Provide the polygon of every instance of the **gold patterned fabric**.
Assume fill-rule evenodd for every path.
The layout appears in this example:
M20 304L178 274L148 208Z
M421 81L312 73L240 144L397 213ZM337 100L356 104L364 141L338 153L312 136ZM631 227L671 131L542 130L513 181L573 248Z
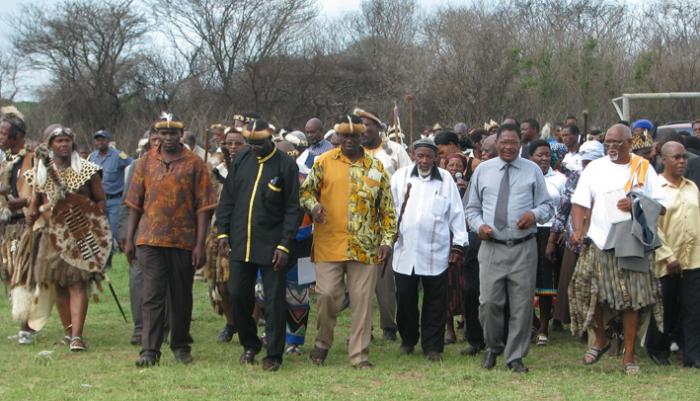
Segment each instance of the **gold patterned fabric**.
M378 248L382 245L391 246L396 232L396 218L390 188L390 180L380 161L365 154L362 158L354 162L345 157L339 149L334 149L323 154L317 158L308 176L301 187L300 196L302 206L310 213L320 203L326 211L326 223L314 223L314 240L312 256L315 262L331 262L354 261L370 264L378 264Z

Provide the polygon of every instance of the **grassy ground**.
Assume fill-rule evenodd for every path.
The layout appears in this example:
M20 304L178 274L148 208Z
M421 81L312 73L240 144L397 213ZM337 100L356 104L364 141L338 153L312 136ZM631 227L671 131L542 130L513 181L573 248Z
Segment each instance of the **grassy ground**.
M594 367L585 367L579 362L585 347L567 333L555 333L548 347L534 348L525 362L532 369L529 375L516 375L508 371L500 359L498 368L487 372L480 368L480 359L459 356L464 343L446 347L444 363L428 363L420 353L405 357L398 356L398 344L375 340L372 345L370 359L377 366L372 370L356 371L348 365L345 342L349 324L349 313L345 312L339 320L336 342L325 367L317 368L308 363L309 342L304 347L305 355L286 358L282 370L276 373L264 373L259 366L239 366L238 358L242 350L236 340L228 344L218 344L215 337L223 325L222 320L210 308L204 283L196 282L194 320L192 327L194 363L188 367L175 364L171 354L165 347L160 367L141 370L133 366L139 349L128 344L132 327L124 323L110 295L103 293L100 303L90 305L85 333L88 351L81 354L72 354L66 348L52 345L63 335L56 312L33 346L20 346L6 338L17 333L17 325L10 320L8 303L5 297L0 302L0 400L171 400L258 399L313 400L317 399L410 400L418 399L579 400L685 400L698 399L700 392L698 371L680 368L678 359L671 368L655 367L646 356L640 358L643 373L637 377L625 377L621 370L621 358L605 357ZM111 276L122 304L128 308L128 289L125 260L118 256ZM315 311L313 307L308 338L314 338ZM54 350L50 360L38 356L39 351Z

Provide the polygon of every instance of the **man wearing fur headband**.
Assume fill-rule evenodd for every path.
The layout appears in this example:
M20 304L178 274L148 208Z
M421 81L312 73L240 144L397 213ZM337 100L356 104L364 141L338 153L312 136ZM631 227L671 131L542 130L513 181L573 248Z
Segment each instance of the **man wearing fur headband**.
M361 136L361 142L366 154L372 156L380 161L389 177L399 169L412 165L412 161L401 144L388 140L383 132L383 124L376 114L360 109L355 109L354 113L361 118L366 130ZM376 293L380 315L380 323L384 338L390 341L396 341L397 324L395 319L396 313L396 288L392 269L386 269L385 274L379 275L376 287Z
M26 229L25 212L31 197L31 188L26 184L23 174L33 167L33 154L25 144L26 126L23 116L15 107L10 106L0 109L0 150L4 153L0 163L0 275L3 281L13 289L13 319L21 321L21 328L18 335L18 343L30 345L33 341L33 333L44 325L46 319L38 319L29 324L28 319L31 301L29 285L33 281L31 268L28 264L27 252L20 252L20 240Z
M26 180L34 189L35 195L32 199L27 216L27 224L32 225L34 230L32 253L36 249L34 267L37 283L44 285L52 284L55 289L57 307L64 330L64 336L61 343L69 346L71 351L83 351L86 347L82 337L88 306L88 289L90 281L101 277L111 246L111 235L108 222L104 214L105 194L102 185L99 166L80 157L76 149L72 130L55 123L44 130L44 143L37 150L37 162L35 168L25 173ZM85 225L93 242L87 241L89 249L83 254L82 243L64 242L70 233L76 233L74 222ZM88 267L82 263L86 254L95 255ZM73 207L84 202L87 208L77 210ZM80 247L77 257L73 252ZM73 216L74 212L79 213L80 217Z

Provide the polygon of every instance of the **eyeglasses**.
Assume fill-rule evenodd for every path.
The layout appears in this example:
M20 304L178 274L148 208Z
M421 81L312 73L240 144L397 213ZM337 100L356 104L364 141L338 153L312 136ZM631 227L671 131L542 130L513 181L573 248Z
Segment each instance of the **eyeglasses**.
M624 143L624 141L617 140L619 141L611 140L605 140L604 142L604 146L606 147L617 148L621 147Z
M228 146L232 146L236 145L237 146L241 146L245 144L245 142L243 141L228 141L224 143L226 144L224 145Z

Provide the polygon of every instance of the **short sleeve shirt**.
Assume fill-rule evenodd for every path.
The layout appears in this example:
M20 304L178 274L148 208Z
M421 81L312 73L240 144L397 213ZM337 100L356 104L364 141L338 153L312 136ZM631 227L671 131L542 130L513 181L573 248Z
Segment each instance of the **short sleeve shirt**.
M136 245L144 245L176 248L190 250L194 249L196 241L197 214L214 209L217 205L217 194L212 180L204 162L195 153L183 148L181 157L166 164L158 150L154 149L136 162L133 177L125 201L126 205L143 213L138 226L138 235L135 241Z

